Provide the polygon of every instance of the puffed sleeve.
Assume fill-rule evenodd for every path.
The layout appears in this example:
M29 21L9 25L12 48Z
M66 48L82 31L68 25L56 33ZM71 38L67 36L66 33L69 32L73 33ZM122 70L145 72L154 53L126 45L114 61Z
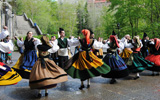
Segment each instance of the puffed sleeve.
M104 44L103 43L96 40L95 41L94 39L93 48L98 50L102 48Z
M129 48L133 48L135 47L131 44L133 43L127 43L127 41L124 42L124 47Z
M52 48L48 50L48 52L53 53L57 52L59 48L59 47L56 42L54 42L50 45L52 45Z
M14 47L13 43L10 39L9 42L5 43L4 42L0 42L0 51L4 52L5 53L12 51L13 51L13 47Z
M17 43L18 47L23 47L24 45L24 41L19 41L21 40L17 39Z
M37 38L33 38L35 39L34 44L36 46L40 44L41 44L41 43L40 39Z
M69 47L70 46L79 46L80 44L79 40L77 39L67 39Z
M121 46L117 49L120 50L120 54L123 50L124 48L124 43L120 42L119 41L119 46Z
M34 44L36 49L38 50L37 47L38 45L42 44L40 40L41 39L35 38L33 39L35 39Z
M108 44L109 43L105 43L102 48L105 49L109 49L110 48Z

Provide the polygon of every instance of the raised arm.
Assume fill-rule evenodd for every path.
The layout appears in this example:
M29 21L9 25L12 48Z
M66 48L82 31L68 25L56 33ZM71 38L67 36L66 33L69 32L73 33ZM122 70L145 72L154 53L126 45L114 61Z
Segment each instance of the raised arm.
M50 43L52 46L52 48L48 50L50 53L54 53L58 51L59 47L56 42L52 42L52 44L50 41Z
M16 41L17 39L17 43L18 47L23 47L24 45L24 41L20 41L17 37Z
M13 51L13 48L14 46L11 40L10 39L8 43L0 42L0 51L4 52L5 53L12 51Z
M127 40L125 40L124 45L124 47L128 48L132 48L135 47L131 44L133 43L127 43Z

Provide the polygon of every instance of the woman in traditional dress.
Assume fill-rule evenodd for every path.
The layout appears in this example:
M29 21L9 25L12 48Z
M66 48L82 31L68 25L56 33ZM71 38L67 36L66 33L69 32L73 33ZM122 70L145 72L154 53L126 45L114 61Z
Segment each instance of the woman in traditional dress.
M127 62L129 58L133 51L132 52L131 48L126 48L125 44L124 47L123 51L120 53L120 57L126 62ZM131 39L129 34L125 35L121 40L121 41L124 45L124 43L126 39L128 43L131 43Z
M63 69L56 65L54 61L49 59L50 53L49 54L48 49L51 53L52 50L52 53L56 52L59 48L60 47L56 44L54 44L54 46L49 43L49 38L46 36L42 36L41 39L42 45L38 45L37 48L38 48L39 58L34 65L31 71L29 83L30 88L33 89L40 89L39 92L38 97L41 97L41 89L45 89L45 96L49 96L48 95L47 89L55 87L57 84L58 83L64 82L68 80L67 74Z
M102 77L108 78L112 78L110 82L110 84L112 84L116 83L115 77L116 78L121 78L125 77L129 75L129 71L125 63L121 57L119 56L117 52L118 52L118 47L119 49L121 45L119 45L118 41L114 35L112 35L111 34L109 43L105 44L105 48L107 49L107 53L105 57L104 56L103 60L106 64L110 66L111 70L109 73L105 74L102 75Z
M147 69L152 71L152 75L154 76L155 75L154 72L158 72L157 73L156 75L159 75L160 69L160 47L159 49L160 45L160 39L156 38L155 37L153 42L151 41L150 40L149 45L151 52L150 53L145 59L150 61L154 63L153 67L150 67Z
M95 51L94 51L96 56L101 59L103 58L103 49L101 48L97 50L96 48ZM99 36L97 41L99 42L102 42L104 40L100 37Z
M16 37L17 41L17 45L20 47L24 46L25 47L24 54L24 55L22 54L15 65L12 67L24 78L29 79L29 77L31 70L33 66L37 60L38 59L37 56L36 46L39 44L40 44L40 40L36 38L33 38L33 33L29 31L27 34L27 36L25 40L26 41L21 41L17 38Z
M128 48L132 48L133 52L130 57L126 64L127 64L128 68L129 68L130 72L135 73L136 73L136 77L135 75L134 79L138 79L140 77L139 72L141 72L148 68L148 67L152 67L154 63L151 62L147 60L145 60L145 57L144 59L140 51L140 50L142 46L142 44L139 39L139 36L134 36L133 41L132 43L127 43L127 39L125 42L125 46Z
M107 65L100 59L96 56L95 56L91 50L92 45L95 49L99 49L102 48L103 45L102 42L98 42L95 40L89 38L90 36L90 31L86 29L83 29L82 32L85 38L78 40L74 42L75 46L77 46L81 44L81 47L82 51L81 51L76 54L70 59L65 63L65 71L73 78L77 78L81 80L81 85L79 89L83 89L84 87L83 81L88 80L87 83L87 88L91 87L90 86L90 82L89 79L96 76L100 76L102 74L106 74L110 71L110 67Z
M0 64L0 86L3 85L1 86L6 85L13 85L19 82L20 80L21 82L22 77L15 71L11 68L3 63L1 59Z
M3 63L1 58L0 61L0 86L3 85L1 86L6 85L12 85L18 83L22 78L18 73L8 66ZM1 51L5 53L11 51L13 51L13 47L14 47L12 42L10 39L8 43L0 42L0 51Z

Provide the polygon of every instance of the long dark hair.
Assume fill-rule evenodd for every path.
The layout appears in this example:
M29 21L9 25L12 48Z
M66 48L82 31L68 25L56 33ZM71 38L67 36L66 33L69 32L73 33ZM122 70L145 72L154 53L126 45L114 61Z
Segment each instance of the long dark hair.
M31 31L28 31L27 34L26 38L24 39L27 40L29 39L27 37L28 35ZM33 34L33 33L32 32L32 34Z

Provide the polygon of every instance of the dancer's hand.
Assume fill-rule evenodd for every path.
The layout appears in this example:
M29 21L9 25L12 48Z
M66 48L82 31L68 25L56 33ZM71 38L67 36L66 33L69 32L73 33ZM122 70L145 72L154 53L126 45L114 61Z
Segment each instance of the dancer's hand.
M17 36L13 37L17 40L18 39Z
M37 39L35 38L33 38L33 42L37 41Z

